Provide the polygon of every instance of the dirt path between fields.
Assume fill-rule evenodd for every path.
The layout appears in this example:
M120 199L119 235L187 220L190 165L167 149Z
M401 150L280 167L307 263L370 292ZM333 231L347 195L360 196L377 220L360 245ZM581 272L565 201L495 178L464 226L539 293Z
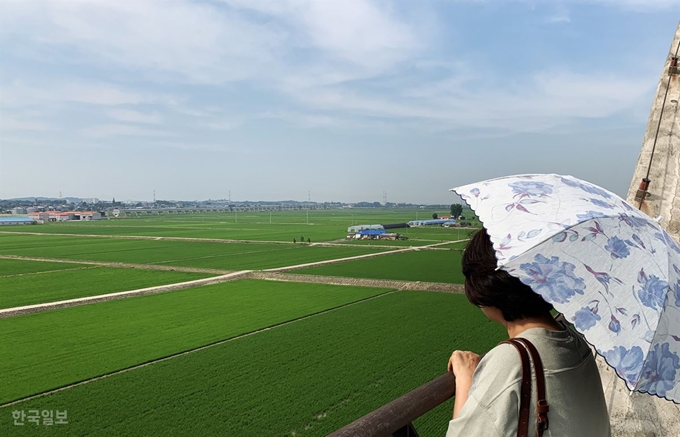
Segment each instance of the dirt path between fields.
M120 299L130 297L161 293L206 285L210 285L249 277L251 271L246 270L213 277L177 283L134 290L78 298L46 303L9 308L0 310L0 319L21 315L57 309Z
M10 255L0 255L0 259L13 259L31 261L42 261L71 263L119 268L130 268L215 274L215 277L120 292L45 303L4 309L0 309L0 318L4 318L56 309L95 303L136 296L161 293L241 279L252 278L283 281L319 283L338 285L393 288L458 293L462 292L461 286L456 284L434 283L415 281L383 280L361 278L282 274L286 272L311 267L331 264L399 253L422 250L422 247L409 247L401 249L343 258L315 262L258 271L247 270L235 271L141 264L117 263L94 261L83 261L68 259L41 258ZM449 241L429 246L449 245Z
M464 285L460 284L441 283L414 281L375 279L348 277L323 276L298 274L287 274L263 271L256 271L252 273L251 278L257 279L291 282L319 283L323 284L353 286L387 288L393 288L405 290L457 293L464 293Z
M30 261L53 262L75 264L94 265L99 266L117 268L129 268L151 270L178 271L178 272L199 273L222 275L233 273L233 270L224 270L174 266L170 266L150 264L143 264L96 261L80 260L55 258L29 257L14 255L0 255L0 259L10 259Z
M295 323L342 309L386 296L400 290L393 290L387 292L325 310L310 314L243 334L237 336L170 355L103 375L54 389L13 401L0 405L0 408L2 408L49 395L75 387L87 384L99 380L141 368L157 363L165 361L197 352L267 331Z
M260 240L244 240L226 239L183 237L155 236L131 235L110 235L88 234L54 233L0 231L0 234L6 234L10 235L15 234L20 235L77 237L90 238L121 239L167 241L180 241L203 242L230 244L236 243L259 244L275 244L288 245L293 243L286 241ZM404 246L373 244L368 245L344 243L332 242L314 242L310 243L302 242L298 242L297 245L319 246L365 248L389 249L393 250L403 248ZM461 240L440 242L442 240L413 240L416 241L440 241L439 243L430 244L421 246L408 246L406 247L426 249L440 245L451 244L468 240L465 239Z
M47 274L61 272L75 271L82 270L89 270L98 268L100 266L84 266L82 267L71 268L56 270L52 270L33 272L20 273L16 274L0 275L0 279L28 276Z
M205 238L183 237L154 236L132 235L110 235L88 234L54 233L25 232L0 231L0 234L35 235L36 236L54 236L75 237L92 238L115 239L150 240L205 242L230 244L237 243L243 243L278 244L293 244L292 242L259 240L245 240L225 239Z

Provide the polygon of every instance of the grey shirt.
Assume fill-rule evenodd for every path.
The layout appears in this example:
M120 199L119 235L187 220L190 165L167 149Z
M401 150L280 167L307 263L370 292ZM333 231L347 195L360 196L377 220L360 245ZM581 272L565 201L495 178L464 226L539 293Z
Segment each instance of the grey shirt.
M518 336L530 340L538 350L544 366L546 383L546 396L550 409L548 414L549 428L544 432L543 437L611 437L610 425L601 382L595 360L589 347L582 338L569 329L560 332L532 327ZM517 436L521 374L521 363L519 353L511 344L500 344L483 357L473 375L473 382L468 398L458 418L449 422L447 437L468 436L486 436L513 437ZM532 387L529 429L529 436L536 436L536 419L535 412L536 392L535 377L532 370Z

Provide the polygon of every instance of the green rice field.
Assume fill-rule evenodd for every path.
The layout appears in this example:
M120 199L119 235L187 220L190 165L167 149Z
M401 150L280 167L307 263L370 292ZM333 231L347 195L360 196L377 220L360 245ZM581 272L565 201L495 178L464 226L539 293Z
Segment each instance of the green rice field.
M62 309L0 320L0 373L9 378L0 395L0 403L16 399L193 348L369 297L387 291L380 289L311 284L280 283L250 280L212 285L197 288Z
M33 257L67 259L75 261L82 260L147 264L161 264L229 270L264 269L347 257L379 252L385 249L362 247L342 247L313 246L298 244L263 244L199 242L160 240L142 240L89 238L58 236L0 235L0 254Z
M489 321L460 294L376 288L372 279L461 284L460 258L471 229L427 227L393 229L408 239L395 241L347 240L347 227L355 224L400 223L449 213L435 210L348 209L330 210L144 215L109 220L6 227L0 231L0 309L179 283L235 271L253 271L260 279L240 279L223 283L0 318L0 435L149 436L164 435L323 436L444 373L452 349L489 350L505 335L501 327ZM442 436L453 408L451 400L415 421L421 437ZM15 425L12 412L33 410L68 411L68 425ZM266 270L290 267L308 283L286 282ZM352 286L331 285L324 275L355 279ZM335 261L329 264L298 268L318 261ZM157 270L154 265L183 270ZM381 256L351 259L373 253Z
M40 262L20 260L10 259L0 259L0 278L10 276L23 275L27 274L80 268L86 267L86 265L81 264L54 262Z
M209 277L209 274L165 271L111 268L95 266L80 266L79 271L63 270L54 270L37 274L25 274L21 276L14 276L0 277L0 309L15 307L118 292L189 281ZM42 264L34 261L20 261L24 263Z
M464 279L460 270L461 252L449 250L423 250L419 251L410 251L383 256L297 270L291 273L330 276L352 277L378 279L391 279L417 281L451 283L463 283Z
M157 435L322 436L367 413L387 402L445 372L447 359L453 349L489 350L503 337L502 329L486 319L460 295L420 292L399 292L227 343L113 376L0 410L0 427L11 426L10 408L69 410L68 432L74 435L127 435L131 429L135 435ZM422 418L418 424L422 436L443 435L450 417L452 403L448 402L432 414ZM18 435L33 430L24 428L16 431Z
M338 210L329 210L291 211L253 211L233 213L215 213L144 215L102 221L49 223L37 226L20 226L2 228L8 232L31 232L60 234L139 236L198 238L291 242L294 237L299 241L299 237L310 238L313 242L332 241L345 238L347 227L354 225L382 223L405 223L409 221L429 219L434 212L443 217L449 211L388 209L372 209ZM457 239L464 231L451 231L452 228L427 228L398 229L394 231L412 238ZM464 214L471 214L470 210L465 210Z

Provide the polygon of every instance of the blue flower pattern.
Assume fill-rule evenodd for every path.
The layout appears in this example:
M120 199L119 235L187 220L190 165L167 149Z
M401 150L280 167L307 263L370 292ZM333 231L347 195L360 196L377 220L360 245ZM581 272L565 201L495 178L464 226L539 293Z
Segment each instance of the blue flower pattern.
M566 177L560 177L560 181L566 185L578 188L583 191L587 193L597 195L607 199L609 199L613 196L605 190L592 184L586 183L588 182L573 179Z
M496 247L499 267L519 278L566 316L626 382L630 389L651 393L680 403L680 276L680 246L657 223L617 196L597 186L570 176L548 175L527 175L489 180L456 189L482 220ZM664 330L656 331L663 317Z
M590 219L603 218L607 217L607 214L597 211L596 211L589 210L584 213L578 213L576 218L580 221L585 221Z
M648 276L642 268L638 276L638 283L643 286L637 292L639 298L643 305L644 305L655 310L659 310L663 307L666 294L668 290L668 283L653 275Z
M644 357L641 347L635 346L629 350L622 346L617 346L612 349L602 354L608 363L616 369L618 375L628 382L630 386L634 386L641 371Z
M585 284L584 280L574 274L575 265L568 262L561 262L558 257L554 256L549 259L539 254L534 258L534 263L524 263L519 266L527 275L520 280L540 294L550 303L564 303L577 293L582 295L585 288Z
M597 321L601 320L601 317L596 313L591 308L586 306L575 312L575 316L573 321L575 326L581 331L585 331L591 328L595 325Z
M545 183L532 181L517 181L519 182L510 183L509 185L513 190L515 194L521 197L541 197L546 196L552 193L552 186Z
M593 198L589 200L595 205L601 208L609 209L613 209L615 206L607 202L602 201L598 199Z
M629 247L624 241L619 238L615 236L608 239L607 244L603 247L610 253L611 259L617 259L626 258L630 253Z
M677 371L680 369L680 357L669 349L669 343L655 344L653 349L649 354L643 368L640 380L644 382L645 387L645 391L662 396L666 395L667 391L673 388Z

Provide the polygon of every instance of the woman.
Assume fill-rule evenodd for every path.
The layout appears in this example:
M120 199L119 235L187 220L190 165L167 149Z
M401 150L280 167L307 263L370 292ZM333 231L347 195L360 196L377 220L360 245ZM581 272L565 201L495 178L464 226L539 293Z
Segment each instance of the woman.
M551 306L518 279L497 268L497 262L494 249L486 230L482 229L470 241L463 255L462 264L465 281L465 292L469 301L478 306L487 317L505 327L510 338L520 337L530 340L538 350L545 370L546 396L549 406L549 427L544 431L543 437L599 437L612 435L600 378L592 352L583 339L570 329L555 320L550 314ZM483 357L468 351L454 351L449 360L448 369L456 376L456 392L452 419L446 437L463 436L517 436L521 374L521 360L518 352L511 344L499 344ZM532 388L529 423L529 436L536 436L536 393L535 378L532 371Z

